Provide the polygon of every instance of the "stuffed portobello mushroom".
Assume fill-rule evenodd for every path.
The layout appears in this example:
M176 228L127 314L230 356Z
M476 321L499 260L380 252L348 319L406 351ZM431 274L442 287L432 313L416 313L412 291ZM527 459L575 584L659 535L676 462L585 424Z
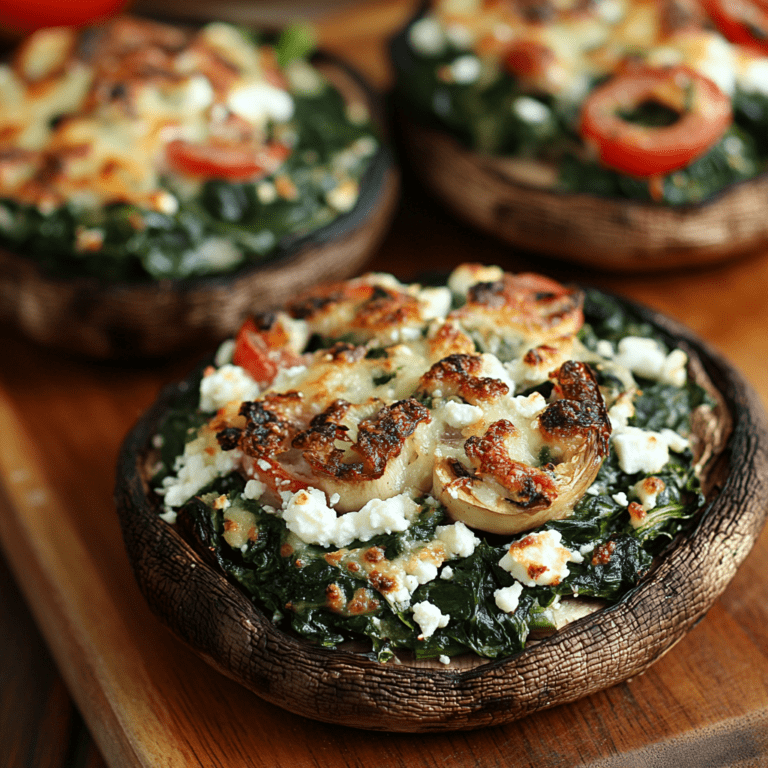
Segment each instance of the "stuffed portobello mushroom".
M242 302L280 302L315 279L318 271L345 277L364 261L386 224L395 194L396 180L378 121L376 100L359 77L342 64L315 52L307 29L295 27L273 35L218 22L192 29L123 15L93 29L49 28L31 34L0 69L0 240L9 308L35 337L106 355L120 351L120 337L132 336L139 353L159 354L195 336L221 337L236 330L245 313ZM220 293L227 290L244 296L224 309ZM80 327L65 332L57 329L65 320ZM98 306L82 309L93 296Z
M165 622L207 660L266 699L310 717L373 729L420 731L475 727L501 722L601 689L644 669L685 633L722 591L759 531L767 511L757 489L766 460L766 426L755 397L732 371L678 326L612 296L565 286L541 275L504 273L500 268L468 264L455 269L445 286L404 285L390 275L373 274L309 290L275 313L252 316L209 364L166 392L126 439L121 456L116 497L129 555L145 597ZM740 451L743 439L754 440L750 457L737 470L724 459L726 449ZM735 557L721 560L722 530Z
M404 139L428 184L469 220L519 245L588 264L626 270L671 267L716 260L768 241L762 210L768 149L764 134L768 119L768 52L759 22L746 18L759 4L746 1L727 13L744 13L739 34L725 21L727 3L690 0L598 0L592 3L550 3L444 0L427 5L392 45Z

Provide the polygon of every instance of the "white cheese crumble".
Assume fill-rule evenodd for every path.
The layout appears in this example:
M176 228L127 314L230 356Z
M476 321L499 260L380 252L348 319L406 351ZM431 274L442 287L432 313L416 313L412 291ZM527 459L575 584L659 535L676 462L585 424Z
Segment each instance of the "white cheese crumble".
M519 599L523 589L523 585L516 581L512 586L499 589L494 592L494 599L497 606L500 610L506 613L514 613L519 605Z
M480 407L469 404L450 401L445 404L443 411L443 415L447 424L455 428L460 429L470 425L480 420L483 416L483 411Z
M615 361L640 376L681 387L686 383L687 354L678 349L666 354L661 346L655 340L646 338L629 336L620 340L618 344L618 350Z
M444 580L452 580L454 575L454 569L449 565L445 565L442 569L440 573L440 578Z
M375 499L368 502L357 512L350 512L340 516L328 505L323 491L311 487L286 497L283 506L282 516L289 530L306 543L326 546L344 547L356 540L365 541L380 533L389 533L406 531L419 506L405 493L385 500Z
M618 504L622 506L628 506L629 502L628 498L625 492L622 491L612 495L612 499Z
M445 545L446 559L464 558L472 555L475 549L480 544L480 540L463 522L459 521L453 524L442 526L437 526L436 531L436 538Z
M217 411L233 401L242 402L255 399L260 394L260 386L243 368L230 364L226 364L204 375L200 383L200 409L207 412Z
M231 90L227 99L227 105L232 112L251 122L260 123L270 120L277 122L286 122L293 116L294 108L293 100L289 93L268 83L259 81L246 84Z
M551 112L549 108L539 100L526 96L520 96L513 101L512 108L515 115L525 122L532 124L540 124L545 122L549 119Z
M634 416L635 410L631 396L627 393L622 393L608 410L608 415L611 422L612 430L612 434L616 434L626 429L628 425L628 419Z
M163 480L163 487L157 491L163 495L166 508L178 507L219 476L225 475L236 469L242 458L242 454L239 450L221 451L216 441L214 433L204 429L199 436L185 445L183 454L177 458L174 468L177 476L169 476Z
M418 295L421 311L421 318L425 321L445 317L451 309L452 296L450 290L446 287L428 287L420 290Z
M422 601L412 606L414 620L419 626L421 630L419 637L422 640L433 635L436 629L446 627L450 620L450 615L442 613L438 607L427 601Z
M438 567L432 562L415 557L410 560L406 566L406 570L407 574L416 578L419 585L428 583L436 578L438 573Z
M451 661L450 657L446 655L442 654L438 657L439 662L443 664L444 665L450 665Z
M581 563L584 556L561 545L562 537L559 531L552 530L530 533L520 540L511 544L507 552L500 561L499 565L525 586L556 585L569 575L568 562Z
M258 500L266 492L267 486L262 481L255 479L249 479L246 484L242 494L245 499Z
M410 43L414 50L423 55L428 56L433 56L441 54L445 50L446 44L446 39L441 25L434 19L428 17L424 17L413 24L410 28L408 34Z
M652 477L648 478L644 478L636 483L632 486L632 491L637 497L644 511L648 511L654 508L657 504L657 499L660 492L664 490L665 486L663 481L658 478Z
M613 446L616 452L620 468L625 472L629 474L640 472L647 474L660 471L669 460L668 443L664 436L659 433L628 426L619 433L612 436Z

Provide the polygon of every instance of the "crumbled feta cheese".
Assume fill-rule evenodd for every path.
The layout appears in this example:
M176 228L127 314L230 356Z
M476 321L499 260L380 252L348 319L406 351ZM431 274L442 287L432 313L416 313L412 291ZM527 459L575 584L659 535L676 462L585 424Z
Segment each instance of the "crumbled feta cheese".
M582 562L584 557L578 552L572 551L561 545L562 536L557 530L548 530L529 534L522 539L511 544L507 552L498 564L525 586L550 585L558 584L569 575L568 562Z
M451 559L471 556L475 549L480 543L480 539L476 537L472 531L462 522L458 521L456 523L444 526L438 526L436 529L436 535L438 540L443 543L446 553L446 559Z
M443 664L444 665L450 665L451 661L450 657L446 655L442 654L438 657L439 662Z
M230 364L226 364L204 375L200 383L200 409L207 412L217 411L233 401L242 402L254 399L259 396L260 386L243 368Z
M768 96L768 58L762 56L751 59L747 64L742 67L738 77L738 82L741 89L748 93L756 93L761 95Z
M269 205L277 200L278 196L277 190L274 184L268 180L262 180L256 187L256 192L259 202L265 205Z
M481 361L481 366L480 375L499 380L508 386L510 395L514 393L516 386L505 367L495 355L488 353L484 353L480 355Z
M635 409L631 397L628 393L622 393L608 410L608 415L611 422L612 430L612 434L616 434L627 428L629 418L634 417Z
M185 274L192 274L199 270L203 270L207 272L220 271L225 271L241 261L243 257L242 251L229 239L222 237L208 237L195 248L184 252L179 269ZM160 269L163 269L161 257L168 259L158 250L152 253L157 255Z
M238 450L222 451L218 445L213 432L205 430L195 439L186 444L182 455L177 457L174 469L177 475L166 477L163 481L163 486L159 491L164 497L164 503L167 508L177 507L181 505L216 478L228 474L236 469L242 459L242 453Z
M450 615L442 613L438 607L427 601L423 601L413 605L412 609L414 621L419 625L421 632L418 639L424 639L433 635L436 629L446 627L450 620Z
M442 27L438 21L429 17L425 17L413 23L408 32L409 41L414 50L423 55L428 56L435 56L440 54L445 50L446 44L446 39Z
M643 508L646 512L654 508L657 504L658 495L664 490L666 486L664 482L660 477L650 476L639 481L632 486L632 491L638 498Z
M551 112L547 106L537 99L532 98L528 96L520 96L513 101L512 108L516 116L527 123L534 124L540 124L545 122L549 119Z
M612 435L613 446L616 452L620 468L626 473L631 474L641 472L648 474L660 471L669 460L668 444L665 438L659 433L634 427L626 427L620 433Z
M625 492L622 491L612 495L612 499L618 504L622 506L628 506L629 502L628 498Z
M402 494L385 500L373 499L356 512L350 512L340 516L327 504L325 494L317 488L309 488L287 496L283 504L283 517L289 530L297 535L303 542L325 546L343 547L356 540L365 541L380 533L401 532L407 530L418 506L409 496Z
M599 339L596 345L596 350L599 355L604 358L611 359L614 355L614 349L612 344L610 341L603 339Z
M447 315L451 308L452 297L450 290L446 287L428 287L420 290L418 296L421 307L421 313L422 319L426 321L438 318L443 318Z
M516 581L512 586L499 589L494 592L494 599L497 606L500 610L506 613L514 613L517 608L519 603L519 599L523 589L523 585Z
M345 213L351 210L357 202L359 195L359 187L358 182L353 179L348 179L330 190L325 195L326 201L332 208L341 213Z
M425 584L435 579L438 573L438 567L432 562L415 557L410 560L406 566L406 572L416 578L419 584Z
M547 403L544 397L539 392L535 392L526 397L522 396L517 396L510 401L509 405L514 408L521 418L528 419L533 419L546 408Z
M687 354L681 350L674 350L667 355L656 340L646 338L629 336L619 340L616 362L640 376L681 387L685 384L686 376Z
M475 82L480 76L482 66L478 57L468 53L463 56L460 56L452 61L448 68L451 74L452 82L464 85Z
M440 573L440 578L444 580L452 580L454 575L454 569L449 565L445 565Z
M459 429L463 428L481 419L483 415L483 411L480 407L468 404L449 401L444 406L443 413L446 423L450 426Z
M451 43L458 48L463 49L469 49L473 46L474 37L470 28L462 24L454 23L446 26L446 36Z
M259 81L237 86L231 90L227 98L227 105L232 112L251 122L259 123L271 120L278 122L286 122L293 116L294 108L293 100L289 93L282 89L265 82Z
M267 486L259 480L255 479L249 479L247 482L243 491L243 497L247 499L257 500L266 492Z
M681 453L688 449L690 445L688 439L680 435L671 429L665 428L660 433L662 437L668 445L669 449L676 453Z

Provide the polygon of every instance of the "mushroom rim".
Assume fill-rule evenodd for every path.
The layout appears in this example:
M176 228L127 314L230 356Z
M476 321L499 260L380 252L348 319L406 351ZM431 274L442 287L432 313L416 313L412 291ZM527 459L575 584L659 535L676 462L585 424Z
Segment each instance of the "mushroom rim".
M733 424L729 436L707 465L712 484L693 528L673 541L649 573L616 603L576 621L513 656L482 662L470 669L428 668L380 663L358 652L318 647L275 628L246 595L203 562L174 529L158 517L159 499L150 497L142 461L155 428L167 405L187 388L190 380L168 386L127 436L120 453L115 497L132 568L150 607L172 631L214 667L272 703L317 720L372 730L419 731L467 730L511 721L536 711L572 701L625 680L648 668L701 620L730 581L752 547L768 516L768 422L758 396L743 377L717 352L677 322L621 297L614 297L678 343L683 343L696 355L723 401ZM169 606L178 584L167 580L159 591L143 577L151 576L153 549L145 544L147 539L170 548L173 558L159 569L165 573L171 566L180 578L191 563L217 593L208 597L212 620L223 615L220 600L227 602L225 631L239 626L239 636L199 638L199 626L189 626L177 606ZM249 663L260 668L232 668L231 650L240 641ZM335 681L342 676L352 688L349 700L338 702ZM304 685L306 701L296 701L297 679ZM418 702L404 700L403 689L418 691ZM732 557L721 559L719 549L726 540ZM554 677L539 691L543 673ZM254 653L267 654L262 664L254 661ZM289 667L302 660L299 671ZM323 711L322 703L337 707ZM270 678L270 670L282 673Z

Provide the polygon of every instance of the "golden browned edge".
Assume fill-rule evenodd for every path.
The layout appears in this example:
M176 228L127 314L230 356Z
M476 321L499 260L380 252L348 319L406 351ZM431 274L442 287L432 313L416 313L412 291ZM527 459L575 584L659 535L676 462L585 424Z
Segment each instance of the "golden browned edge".
M643 272L703 265L726 260L768 243L768 224L764 202L768 197L768 174L731 186L711 200L698 204L676 207L612 198L602 198L584 193L568 193L551 190L557 171L543 163L482 155L467 149L446 132L423 126L401 113L403 141L412 166L425 183L445 204L466 221L518 247L598 268L621 272Z
M43 345L95 358L156 357L213 343L235 332L247 314L280 306L297 293L317 283L318 273L328 280L345 279L360 270L386 233L399 197L399 174L391 162L383 175L374 206L362 212L345 230L331 239L313 239L311 234L294 252L247 267L233 274L183 280L109 284L92 278L53 278L46 275L32 259L0 250L0 319L12 322L30 338ZM348 100L366 103L379 126L384 126L375 99L345 67L332 60L323 60L317 65Z

